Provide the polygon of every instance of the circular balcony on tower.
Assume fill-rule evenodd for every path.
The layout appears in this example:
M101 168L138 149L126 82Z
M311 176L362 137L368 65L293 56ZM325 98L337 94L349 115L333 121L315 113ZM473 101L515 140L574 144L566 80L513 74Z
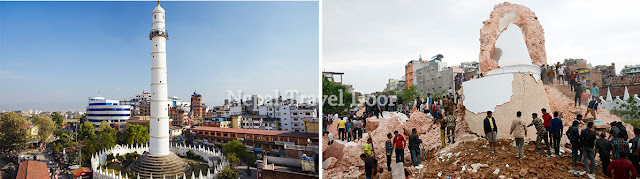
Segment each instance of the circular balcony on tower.
M168 32L165 30L158 29L154 29L150 31L149 36L150 40L154 37L159 36L164 37L168 39Z

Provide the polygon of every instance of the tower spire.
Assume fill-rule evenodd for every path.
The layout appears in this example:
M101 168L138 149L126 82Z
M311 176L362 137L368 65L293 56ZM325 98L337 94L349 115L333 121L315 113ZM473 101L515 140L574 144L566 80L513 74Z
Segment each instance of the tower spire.
M157 1L158 7L159 5L159 1Z

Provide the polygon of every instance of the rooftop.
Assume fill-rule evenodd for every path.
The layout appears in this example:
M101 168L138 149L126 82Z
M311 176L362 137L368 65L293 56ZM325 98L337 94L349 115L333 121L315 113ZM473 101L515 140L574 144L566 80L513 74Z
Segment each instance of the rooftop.
M42 179L49 178L49 175L47 167L45 163L43 162L36 161L32 160L28 160L21 163L20 163L16 178L17 179Z
M273 136L294 137L302 138L317 139L319 138L319 134L315 133L296 132L284 131L268 130L246 129L223 128L217 127L197 126L193 130L213 131L226 132L242 133L247 134L269 135Z

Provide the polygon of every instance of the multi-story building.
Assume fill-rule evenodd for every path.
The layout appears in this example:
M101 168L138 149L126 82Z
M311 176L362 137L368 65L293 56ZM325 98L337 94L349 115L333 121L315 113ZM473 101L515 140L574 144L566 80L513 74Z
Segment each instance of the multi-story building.
M320 130L319 125L319 119L317 118L305 118L303 120L305 124L305 131L311 133L319 133Z
M238 140L243 141L244 144L250 148L260 148L268 154L284 155L285 145L312 146L317 146L319 137L317 133L294 132L288 131L265 130L247 129L238 129L214 127L198 126L191 130L197 134L194 138L194 142L214 146L221 146L232 140Z
M331 81L338 84L342 84L342 76L345 74L341 72L326 72L324 71L321 73Z
M426 96L427 93L435 94L438 93L442 93L446 91L450 88L454 88L454 81L456 73L453 70L453 68L447 66L447 64L438 60L433 60L426 63L422 68L418 69L414 72L415 79L416 91L422 97Z
M604 85L609 83L612 78L617 76L616 73L615 63L611 63L611 65L610 66L604 65L599 65L594 68L601 71L602 80L602 84Z
M267 105L259 106L259 115L272 117L273 118L280 118L280 124L279 129L285 131L306 132L305 124L303 119L312 118L318 118L317 107L305 104L300 105Z
M222 117L213 117L211 118L204 118L203 121L203 126L214 127L230 128L232 127L231 125L232 121L230 118Z
M640 76L640 65L634 65L632 66L624 66L624 67L621 72L624 77L624 75L631 76Z
M229 117L235 115L241 115L242 113L242 105L238 102L235 100L223 105L223 109L224 117Z
M273 118L268 116L252 115L244 115L240 116L236 116L240 119L240 128L247 129L271 130L278 130L279 122L278 124L279 119L277 118Z
M131 112L131 116L150 116L150 102L151 94L148 92L144 92L143 90L143 92L137 95L133 98L129 100L121 100L120 103L122 105L130 105L134 108Z
M631 97L636 94L640 95L640 76L630 76L627 75L623 76L617 76L612 78L608 84L606 84L600 89L599 96L603 96L606 97L607 95L607 90L610 90L612 97L614 97L618 96L622 98L624 96L625 86L628 90L628 92L630 96Z
M421 57L421 54L418 60L412 60L407 63L407 65L405 65L405 87L409 88L417 84L416 80L415 79L415 74L417 70L427 65L428 61L424 61Z
M203 105L202 101L202 97L201 95L194 92L191 96L191 113L192 117L196 118L199 117L203 117L203 112L204 110L202 109Z
M169 118L171 125L176 126L184 126L191 125L191 121L192 121L189 115L190 107L188 107L188 104L181 104L178 106L171 106L169 109Z
M382 91L393 91L400 90L404 88L405 82L403 80L395 79L389 79L385 89Z
M592 85L592 83L596 83L597 86L602 86L603 84L602 76L601 71L597 69L581 68L582 69L577 69L577 71L578 79L587 81L586 82L586 85Z
M110 124L124 124L131 116L131 105L120 105L118 100L107 100L103 97L89 97L89 103L86 109L87 110L86 117L87 121L88 121L95 126L99 126L102 121L106 121Z
M569 58L571 59L564 59L564 63L563 64L568 70L573 71L581 69L590 68L590 66L585 59L573 59Z

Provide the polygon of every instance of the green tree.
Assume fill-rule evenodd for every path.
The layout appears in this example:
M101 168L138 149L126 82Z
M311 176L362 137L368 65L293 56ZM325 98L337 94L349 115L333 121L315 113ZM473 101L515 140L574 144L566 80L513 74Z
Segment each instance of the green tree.
M235 179L239 178L239 174L232 168L228 166L224 167L220 174L220 178L223 179Z
M233 168L234 168L240 164L240 160L236 155L235 153L231 153L227 155L226 154L225 158Z
M253 154L246 151L246 147L241 141L237 140L232 140L224 145L222 150L225 157L225 158L230 156L229 155L233 154L243 162L248 164L252 164L255 163L256 159L254 155Z
M113 147L116 143L116 139L117 131L110 126L106 121L102 121L102 122L100 126L99 131L101 131L98 137L100 139L99 146L98 150L108 149Z
M141 125L129 125L129 126L124 135L124 143L127 144L140 144L147 143L147 142L149 138L149 133L145 127Z
M42 143L46 143L46 141L52 134L55 129L56 125L50 117L46 116L45 116L36 115L32 116L31 121L38 129L38 135L37 140Z
M415 100L416 97L418 97L418 93L415 86L413 86L411 87L402 89L402 90L399 94L398 92L398 97L402 99L405 103L407 103L411 101Z
M55 122L57 126L62 126L64 121L64 116L61 115L57 112L53 112L51 117L54 122Z
M91 156L97 153L99 149L99 143L98 138L94 135L90 135L92 136L86 138L81 142L83 142L82 149L82 161L81 165L85 166L85 164L90 164L90 162Z
M0 148L8 150L20 150L24 148L29 140L29 135L27 130L22 127L27 125L27 121L23 117L16 113L12 112L8 112L1 115L0 116L0 132Z
M330 114L337 113L341 115L349 114L349 109L351 109L353 102L353 94L349 93L346 85L337 84L331 81L325 76L323 76L322 92L323 98L323 112L326 114Z
M95 136L95 131L94 127L90 122L86 121L80 125L78 132L78 139L81 140L89 139Z

